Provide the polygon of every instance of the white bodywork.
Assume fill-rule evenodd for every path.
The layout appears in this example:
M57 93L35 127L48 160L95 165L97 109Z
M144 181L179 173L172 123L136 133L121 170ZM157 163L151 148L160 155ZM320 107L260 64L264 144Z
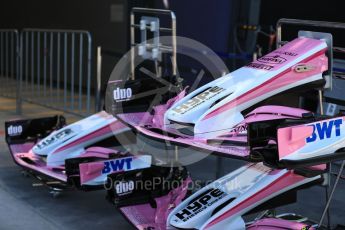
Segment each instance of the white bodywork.
M298 161L302 160L306 160L329 155L334 155L336 151L340 150L345 147L345 117L337 117L335 118L329 119L297 126L282 128L278 130L278 140L279 156L280 160Z
M129 128L125 128L118 130L111 130L111 128L107 131L102 132L101 135L93 135L92 138L86 138L84 137L92 135L95 132L113 124L119 121L111 115L103 111L98 113L74 123L71 124L50 134L50 135L43 139L32 148L32 152L38 155L43 156L47 156L47 166L60 166L64 164L65 159L72 158L76 157L85 152L85 147L109 137L116 134L118 132L122 132ZM77 142L78 140L85 138L85 140L86 141Z
M105 185L107 180L107 176L110 174L119 173L141 169L143 169L151 167L152 161L152 155L141 155L139 156L130 156L121 158L117 158L103 161L104 162L95 162L83 164L88 166L89 170L85 171L84 172L83 165L82 163L80 167L83 171L81 173L81 177L85 175L90 177L92 174L96 175L94 178L85 180L86 182L81 178L81 184L84 185L94 186L101 185ZM98 165L101 167L90 167L90 165Z
M306 78L298 79L296 65L304 61L308 58L327 48L326 43L319 40L304 38L299 38L263 57L262 60L267 62L271 61L277 63L270 65L262 64L257 61L250 64L211 82L203 86L186 96L171 107L165 114L164 121L166 126L175 122L181 124L194 125L194 135L201 137L211 138L226 132L244 119L241 112L253 105L279 93L298 86L322 79L322 71L312 74ZM281 74L285 74L287 70L294 74L290 77L295 77L294 81L271 90L263 90L257 95L251 98L252 91L269 84L271 80ZM228 106L224 111L216 112L224 106ZM312 43L308 48L302 47ZM266 66L271 69L260 69ZM248 99L240 98L249 96Z
M167 224L174 227L181 229L245 229L245 225L241 216L259 205L280 194L299 186L320 178L320 176L309 178L302 178L298 181L288 184L282 189L273 193L269 193L262 199L254 204L249 204L224 220L214 225L210 226L209 224L218 217L225 213L230 211L238 205L246 202L247 199L253 197L258 193L268 188L274 183L282 178L293 172L286 170L275 170L265 166L262 163L246 165L206 186L185 200L172 211L168 218ZM233 200L214 213L213 213L216 208L231 199Z

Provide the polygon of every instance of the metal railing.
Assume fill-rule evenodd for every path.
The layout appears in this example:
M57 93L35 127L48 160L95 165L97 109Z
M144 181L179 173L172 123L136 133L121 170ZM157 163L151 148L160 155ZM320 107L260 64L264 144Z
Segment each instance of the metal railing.
M67 30L25 29L20 33L20 73L19 82L17 82L18 94L17 98L18 112L21 112L21 105L22 101L30 102L44 106L83 116L87 115L95 110L91 110L92 104L96 104L96 100L92 100L91 96L92 46L92 40L89 31Z
M151 50L156 49L160 52L162 50L171 53L172 67L172 74L174 77L177 73L177 55L176 24L176 17L174 12L169 10L155 9L144 8L134 7L131 12L130 21L130 33L131 47L135 47L138 45L143 45L145 49ZM164 32L170 34L171 38L171 45L165 46L167 45L160 44L158 37L160 36L160 32ZM131 79L134 80L135 78L135 49L131 48ZM158 16L162 16L164 15L169 16L170 23L170 27L159 27L159 20ZM147 44L147 29L154 33L154 39L153 37L154 44ZM141 39L140 44L136 42L136 29L140 30ZM139 14L145 14L141 19L140 23L136 22ZM154 18L150 18L145 15L152 15L157 16ZM158 21L150 21L155 19ZM152 58L156 60L158 58Z
M17 88L16 83L19 78L19 34L17 30L13 29L0 29L0 95L3 96L14 98L17 96Z

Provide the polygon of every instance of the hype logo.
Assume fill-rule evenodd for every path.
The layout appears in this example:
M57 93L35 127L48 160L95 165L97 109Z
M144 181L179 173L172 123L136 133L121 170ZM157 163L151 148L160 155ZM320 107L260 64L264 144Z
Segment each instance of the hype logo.
M327 121L322 122L311 125L312 127L313 125L313 132L311 136L305 139L307 143L313 142L319 139L320 140L331 138L334 133L336 137L339 136L340 136L341 132L340 125L342 125L342 118L339 119Z

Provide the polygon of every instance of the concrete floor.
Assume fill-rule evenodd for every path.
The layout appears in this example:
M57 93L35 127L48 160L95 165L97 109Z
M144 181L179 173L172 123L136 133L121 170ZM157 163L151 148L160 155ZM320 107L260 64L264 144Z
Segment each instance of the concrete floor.
M105 200L105 191L87 192L82 192L76 191L63 193L61 197L57 198L52 198L46 187L32 187L33 179L22 176L20 168L13 163L4 140L4 121L16 117L14 100L5 98L0 98L0 229L38 229L82 229L84 230L97 228L97 230L109 229L133 229L115 208ZM317 220L321 215L322 209L325 202L323 188L316 186L313 188L301 191L298 196L298 203L286 206L277 210L280 212L294 212L308 216L312 219ZM207 180L211 180L215 179L217 163L216 158L211 156L188 167L194 179ZM331 206L332 220L332 224L345 224L345 182L341 181L339 188L336 192L335 197ZM25 104L23 110L26 117L36 117L56 114L56 111L49 110L33 105ZM227 173L243 164L243 162L223 158L222 163L222 170L221 175ZM72 116L67 116L67 121L70 122L80 119Z

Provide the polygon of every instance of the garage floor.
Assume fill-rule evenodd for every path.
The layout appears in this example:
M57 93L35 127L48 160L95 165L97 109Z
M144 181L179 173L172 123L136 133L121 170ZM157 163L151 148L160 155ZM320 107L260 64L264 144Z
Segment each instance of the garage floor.
M38 229L81 229L85 230L90 229L94 230L113 229L119 230L124 229L133 229L115 208L105 200L105 191L89 192L80 192L76 191L63 193L61 197L57 198L52 198L46 187L32 187L33 179L22 176L20 168L13 163L4 140L4 121L16 117L15 112L15 100L0 97L0 229ZM294 212L308 216L312 219L317 220L321 215L322 209L325 202L323 188L317 186L300 192L298 198L298 203L277 209L280 212ZM211 180L215 178L216 168L216 157L207 157L207 158L189 167L193 178L203 180ZM339 188L336 192L335 197L331 206L332 218L332 224L345 224L345 181L341 181ZM29 104L25 104L23 110L26 117L36 117L57 114L57 112L33 105ZM244 163L225 158L222 162L222 172L226 173L239 166ZM79 119L78 117L70 116L65 115L69 123ZM210 164L214 166L210 170Z

